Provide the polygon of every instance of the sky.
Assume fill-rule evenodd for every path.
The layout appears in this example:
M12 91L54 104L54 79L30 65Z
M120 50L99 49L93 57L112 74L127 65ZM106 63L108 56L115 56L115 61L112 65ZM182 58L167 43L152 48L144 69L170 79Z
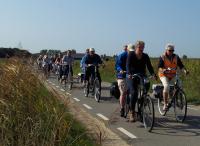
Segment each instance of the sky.
M175 52L180 56L186 55L190 57L200 58L200 29L200 0L0 0L0 47L19 47L19 45L33 53L38 52L43 49L57 49L63 51L70 49L74 49L78 52L84 52L86 48L92 47L95 48L97 54L103 54L110 55L119 54L125 44L133 44L138 40L143 40L145 43L145 48L144 52L148 53L152 57L158 57L164 52L166 43L173 43L175 46Z

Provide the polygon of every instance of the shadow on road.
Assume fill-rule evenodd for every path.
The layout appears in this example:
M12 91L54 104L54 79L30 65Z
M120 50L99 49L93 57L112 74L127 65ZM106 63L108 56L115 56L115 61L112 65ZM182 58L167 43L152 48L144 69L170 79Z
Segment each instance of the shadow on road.
M186 120L185 119L184 123L177 122L175 118L169 117L162 117L156 118L155 125L153 130L152 133L157 134L164 135L179 136L183 136L187 137L192 136L200 136L200 116L187 115Z

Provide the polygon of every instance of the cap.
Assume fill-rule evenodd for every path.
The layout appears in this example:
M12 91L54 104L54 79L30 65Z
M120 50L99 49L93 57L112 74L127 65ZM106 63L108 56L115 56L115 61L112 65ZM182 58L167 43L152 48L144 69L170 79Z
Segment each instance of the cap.
M167 43L165 49L168 50L174 50L174 48L175 48L173 44L169 43Z
M127 48L129 52L130 51L134 51L135 47L133 44L128 44Z

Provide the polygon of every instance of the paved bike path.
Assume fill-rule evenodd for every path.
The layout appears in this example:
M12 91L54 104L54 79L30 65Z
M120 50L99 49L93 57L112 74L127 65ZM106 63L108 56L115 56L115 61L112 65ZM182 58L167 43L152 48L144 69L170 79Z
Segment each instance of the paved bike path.
M55 77L51 76L48 80L49 84L64 92L68 92L71 98L76 101L78 105L79 105L83 108L89 113L93 116L98 118L99 120L103 120L109 128L119 135L131 145L138 146L156 146L154 145L163 146L191 146L195 146L199 145L200 141L200 111L197 107L190 106L188 110L188 115L184 123L177 123L174 117L173 111L168 112L167 116L165 117L160 116L157 110L157 104L155 103L154 107L156 112L155 117L156 115L155 126L151 133L147 132L143 126L142 123L138 122L132 123L126 121L129 119L121 118L119 115L119 101L113 98L110 98L109 91L109 83L102 83L102 97L100 103L97 103L92 96L84 97L83 90L80 84L74 83L74 87L71 91L67 91L63 90L63 86L57 81Z

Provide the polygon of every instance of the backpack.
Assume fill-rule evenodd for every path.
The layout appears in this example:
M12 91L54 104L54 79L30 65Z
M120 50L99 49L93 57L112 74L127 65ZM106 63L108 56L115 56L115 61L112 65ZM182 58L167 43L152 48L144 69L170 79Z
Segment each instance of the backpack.
M110 96L112 97L116 97L114 98L119 99L120 95L120 92L118 87L118 83L115 81L116 82L112 82L110 89Z

